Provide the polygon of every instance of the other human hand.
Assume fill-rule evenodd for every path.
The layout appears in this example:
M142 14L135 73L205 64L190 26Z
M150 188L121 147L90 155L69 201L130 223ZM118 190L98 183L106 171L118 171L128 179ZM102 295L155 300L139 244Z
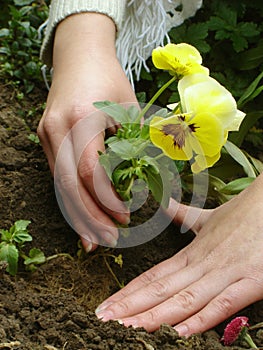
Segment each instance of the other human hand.
M263 175L260 175L249 187L230 201L213 210L204 210L179 204L172 200L167 213L171 215L176 211L175 221L180 224L187 218L187 214L194 215L199 211L199 218L191 228L196 234L195 239L187 246L171 258L155 266L142 274L101 304L96 311L98 317L104 321L112 319L118 320L126 326L144 327L149 331L154 331L163 323L173 324L180 335L188 336L193 333L202 332L215 326L248 305L261 299L263 295L263 262L262 258L263 240L263 198L262 194L263 182Z
M46 108L38 128L38 133L49 163L51 171L55 176L55 183L61 197L68 221L79 235L86 251L91 251L100 243L111 246L115 245L118 236L118 232L111 218L115 219L121 223L128 223L130 214L112 189L109 181L103 169L98 162L98 151L104 151L104 142L105 132L115 132L117 127L113 121L100 112L96 112L92 102L104 100L114 101L120 103L136 103L136 97L116 57L115 50L115 26L112 20L104 15L93 13L83 13L68 17L57 26L54 44L53 65L54 70L51 88L48 95ZM94 178L99 185L94 186Z

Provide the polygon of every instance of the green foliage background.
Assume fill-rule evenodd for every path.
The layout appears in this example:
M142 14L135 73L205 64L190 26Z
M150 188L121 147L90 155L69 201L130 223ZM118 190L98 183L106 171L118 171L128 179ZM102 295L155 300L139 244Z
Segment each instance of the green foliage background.
M36 85L43 84L41 73L41 63L39 60L39 53L41 42L41 38L38 32L39 26L46 20L48 13L48 8L45 1L19 0L8 0L1 7L0 22L1 26L0 31L0 76L4 79L6 83L12 84L18 91L17 96L23 96L24 93L30 93Z
M200 52L203 58L203 64L209 68L212 76L227 88L237 100L243 95L248 87L263 70L263 0L231 0L204 0L202 7L193 18L187 20L180 26L172 29L169 34L172 43L186 42L196 47ZM258 149L263 147L262 127L263 105L262 94L260 88L262 89L263 79L260 77L258 95L247 100L240 107L249 115L245 120L241 136L235 135L229 137L240 147L245 139L250 148L256 147ZM147 101L170 77L168 73L157 70L149 58L147 62L150 72L143 70L140 81L136 83L136 89L141 102ZM177 87L175 83L161 95L158 101L159 106L178 101Z

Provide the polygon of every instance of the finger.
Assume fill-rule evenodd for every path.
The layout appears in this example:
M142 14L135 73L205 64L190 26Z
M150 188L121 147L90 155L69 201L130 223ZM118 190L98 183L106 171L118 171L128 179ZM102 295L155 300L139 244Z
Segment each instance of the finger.
M98 313L103 310L105 310L108 306L121 300L136 292L141 290L148 286L152 283L161 279L167 275L174 273L179 270L186 266L188 262L188 256L183 252L181 252L171 258L164 261L146 271L134 279L130 282L123 288L108 298L101 304L98 307L96 311Z
M105 118L100 112L97 112L83 119L72 128L72 135L75 157L80 177L84 185L96 201L99 206L111 216L122 223L127 224L129 221L129 214L127 208L112 189L111 183L105 172L104 168L100 164L98 151L105 152L104 141L104 136L106 123Z
M225 289L208 303L205 307L191 317L175 326L175 328L181 336L188 336L194 333L203 332L217 325L240 310L257 301L261 300L262 296L262 286L247 278L236 282Z
M81 236L80 237L80 238L83 248L87 254L88 253L93 251L99 246L91 241L87 240Z
M197 234L213 212L213 210L204 209L190 206L182 204L178 202L171 198L170 200L168 209L166 211L167 215L172 218L175 223L179 225L184 225L189 229L193 230L193 232Z
M184 288L179 291L175 291L174 295L163 302L146 311L128 318L121 318L122 323L127 326L140 327L142 326L149 331L155 331L162 323L166 323L173 325L187 319L201 310L212 300L219 294L225 290L229 285L236 284L233 280L233 275L236 276L234 280L239 279L239 271L237 276L234 272L234 269L230 269L227 274L225 272L223 280L222 277L222 271L212 271L201 278L196 280L194 283L190 283L188 287ZM211 284L211 279L214 282Z
M160 279L155 280L141 288L133 291L133 292L115 301L105 309L96 312L98 317L105 321L112 319L122 319L122 318L138 314L151 309L160 304L161 304L173 296L181 290L193 283L201 277L202 271L199 267L191 266L187 266L176 273L173 272Z
M104 168L100 165L99 160L98 150L101 150L101 145L104 141L101 134L94 138L92 142L82 153L78 168L80 177L83 184L92 195L92 196L100 207L112 217L121 223L128 224L130 220L128 210L124 203L117 195L115 191L113 191L112 185L110 180L106 174Z
M43 116L39 123L37 130L37 133L41 143L41 145L47 158L52 175L54 172L54 168L55 158L51 148L48 139L48 135L47 135L43 126Z
M74 156L71 143L71 139L66 138L63 143L57 156L54 175L54 182L58 200L61 196L61 200L66 208L66 212L62 213L77 233L85 237L85 231L91 231L96 233L96 237L93 237L96 244L105 244L104 241L109 242L111 247L118 236L118 231L110 218L101 210L82 184L78 177L78 175L74 161Z

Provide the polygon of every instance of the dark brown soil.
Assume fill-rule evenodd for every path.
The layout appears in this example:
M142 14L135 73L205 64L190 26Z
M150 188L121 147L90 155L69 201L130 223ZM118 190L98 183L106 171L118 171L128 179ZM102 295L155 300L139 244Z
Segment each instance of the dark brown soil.
M47 257L57 253L67 253L73 256L72 260L66 257L54 259L41 266L34 273L26 272L22 264L16 277L10 277L4 270L0 271L0 349L42 350L46 349L87 350L92 349L119 350L132 349L141 350L204 349L247 349L246 345L225 347L220 342L224 325L220 325L215 329L193 336L188 339L180 338L172 327L164 325L155 333L148 333L143 329L126 328L115 322L103 323L96 318L94 311L98 304L119 288L106 263L110 264L119 281L126 283L146 269L171 256L194 238L191 233L183 235L179 234L175 226L171 225L158 237L147 243L133 248L109 250L100 248L83 259L78 258L78 237L67 224L59 211L54 194L53 183L45 156L40 146L29 140L28 135L35 131L42 112L27 113L31 110L41 111L41 105L45 100L45 92L41 91L24 99L19 103L13 97L13 90L0 84L0 228L9 228L17 219L31 220L29 229L34 241L27 245L27 249L34 247L42 249ZM251 325L263 320L263 302L258 302L241 312L249 317ZM251 332L257 345L263 347L263 329ZM122 254L124 263L121 269L108 254L117 255ZM145 212L152 209L145 207ZM134 220L141 218L135 216Z

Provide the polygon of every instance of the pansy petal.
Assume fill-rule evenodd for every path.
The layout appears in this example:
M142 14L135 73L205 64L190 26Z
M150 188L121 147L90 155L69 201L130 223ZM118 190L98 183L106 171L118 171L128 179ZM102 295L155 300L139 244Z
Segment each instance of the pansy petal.
M163 131L164 127L168 125L176 125L180 126L180 122L177 116L172 116L167 118L157 117L153 118L150 124L150 136L151 140L155 146L161 148L165 155L166 155L172 159L183 160L189 160L193 155L191 146L189 142L184 142L184 146L179 146L176 142L174 137L172 134L168 134Z
M214 79L208 76L197 74L199 75L185 76L180 82L179 80L178 88L182 104L183 112L191 112L196 114L204 111L215 115L223 124L226 129L235 117L237 112L236 102L231 93ZM196 83L192 82L196 81Z
M232 121L231 122L227 127L226 130L231 131L238 131L243 120L246 115L245 113L239 110L237 110L236 114Z
M205 156L201 155L196 155L194 159L194 161L191 166L191 169L193 173L198 173L212 166L220 159L221 154L219 151L217 154L212 157Z
M168 70L170 74L177 75L179 79L188 74L201 73L201 72L209 74L209 70L201 65L202 61L202 57L197 49L189 44L182 43L180 44L168 44L163 47L158 47L152 51L152 59L153 63L156 68L161 69Z
M224 130L222 124L218 118L211 114L207 113L200 113L191 118L186 114L186 120L191 127L192 131L190 140L193 150L198 154L202 154L211 157L218 153L222 147L225 142L224 135Z

